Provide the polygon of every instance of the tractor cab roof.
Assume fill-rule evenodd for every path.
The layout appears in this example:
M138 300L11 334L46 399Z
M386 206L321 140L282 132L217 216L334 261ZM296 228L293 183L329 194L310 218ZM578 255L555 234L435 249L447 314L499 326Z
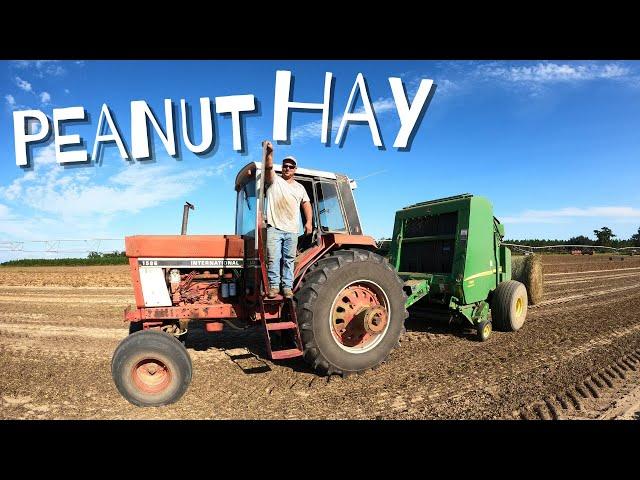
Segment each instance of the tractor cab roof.
M235 186L237 191L244 182L246 182L248 178L255 176L255 172L262 169L262 162L251 162L240 169L236 177ZM333 180L336 180L336 173L298 167L296 171L296 176L312 178L321 178ZM282 169L282 164L273 164L275 172L279 173ZM350 180L352 189L357 187L354 180Z

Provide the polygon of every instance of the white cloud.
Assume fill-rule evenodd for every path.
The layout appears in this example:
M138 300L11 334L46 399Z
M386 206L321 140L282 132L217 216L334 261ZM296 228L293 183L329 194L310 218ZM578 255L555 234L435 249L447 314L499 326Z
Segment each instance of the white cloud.
M406 86L407 95L410 100L414 98L422 81L428 79L432 79L435 86L435 96L439 99L445 96L461 93L465 90L463 79L458 79L444 78L433 72L426 74L420 74L415 71L410 71L400 74L403 79ZM436 71L440 71L446 68L446 75L451 76L460 76L462 68L468 68L465 62L459 61L453 62L442 62Z
M38 181L38 173L41 173L57 163L55 157L55 144L52 143L37 152L32 159L33 169L25 173L23 176L16 179L6 187L0 186L0 197L10 201L17 201L23 192L23 185ZM28 129L32 134L33 123L28 124Z
M66 74L66 69L61 64L60 60L37 60L33 61L29 60L21 60L13 62L13 66L19 69L29 69L37 78L43 78L46 76L60 76Z
M380 98L373 102L373 108L375 112L379 114L388 112L395 109L395 101L391 98ZM364 108L361 108L356 111L359 112L364 112Z
M28 81L24 80L17 76L15 78L16 85L21 89L25 91L31 92L32 90L32 85Z
M440 99L455 95L471 93L477 88L478 81L488 81L500 87L519 91L523 90L532 96L540 95L552 87L561 84L582 84L596 80L621 82L629 86L640 87L640 76L636 75L632 69L626 65L612 62L539 62L535 64L525 64L505 61L481 62L454 61L438 64L432 73L423 74L412 71L402 75L407 78L406 85L416 90L421 78L433 78L437 85L436 98Z
M434 82L437 85L435 93L439 97L446 96L454 94L460 91L462 87L458 83L448 79L441 79Z
M527 210L517 215L501 217L501 221L506 224L525 223L566 223L573 218L595 217L604 218L614 221L620 221L640 219L640 209L624 206L607 206L603 207L592 207L584 208L570 207L554 210Z
M12 239L24 241L60 238L64 239L75 238L117 238L121 235L110 233L109 226L110 218L105 216L95 216L83 221L77 217L65 218L56 218L41 214L29 217L14 215L0 221L0 246L3 240L8 242ZM42 252L43 244L28 244L24 251L31 250ZM65 249L83 247L77 243L71 244L66 242L59 247ZM104 243L101 245L103 250L110 249L113 242L108 244ZM19 257L25 258L25 253L16 252ZM75 254L70 256L79 256ZM54 255L57 257L62 255Z
M316 139L319 141L321 140L322 128L322 120L307 123L299 126L292 129L290 137L291 141L302 141L312 139ZM335 118L332 122L332 130L336 130L336 123Z
M0 204L0 251L4 251L9 246L4 242L8 242L11 237L16 238L34 238L38 231L41 235L42 224L34 219L21 218L12 212L8 206Z
M475 74L486 79L495 79L515 83L533 83L544 84L560 82L575 82L599 79L618 79L626 77L630 74L630 70L626 67L616 64L583 64L573 65L547 62L529 66L505 66L501 64L492 63L480 65L476 70Z
M78 218L127 212L133 213L178 198L200 187L208 178L221 175L232 167L233 161L199 169L184 170L177 163L163 164L135 164L126 166L118 173L101 182L97 178L98 169L89 167L70 170L57 165L55 158L55 146L51 144L40 150L33 160L33 170L16 179L6 187L0 187L0 197L10 201L19 201L38 212L57 215L65 219Z
M19 104L14 96L10 94L6 94L4 98L5 98L7 106L12 110L24 110L31 109L32 107L28 105Z
M126 165L115 174L103 180L99 178L100 168L94 167L67 169L57 164L55 157L55 147L52 143L37 151L32 161L33 168L6 186L0 186L0 201L7 201L7 205L0 203L0 240L18 239L23 240L54 238L118 238L121 234L112 234L110 225L116 215L133 213L177 199L201 187L213 177L222 176L233 169L233 160L197 169L187 169L180 163L168 158L158 159L159 163ZM9 206L14 202L20 208L11 210Z
M6 205L0 204L0 220L5 220L11 217L10 213L10 209Z
M290 139L297 142L316 138L319 142L321 138L322 122L323 121L319 120L318 121L310 122L294 128L292 129ZM380 98L373 102L372 105L374 112L378 115L383 114L395 109L395 101L391 98ZM333 118L331 124L333 133L337 131L344 115L340 115ZM364 113L364 108L360 107L355 110L355 113ZM318 112L319 116L322 113Z
M48 92L44 91L40 94L41 103L45 105L50 103L51 99L51 95Z

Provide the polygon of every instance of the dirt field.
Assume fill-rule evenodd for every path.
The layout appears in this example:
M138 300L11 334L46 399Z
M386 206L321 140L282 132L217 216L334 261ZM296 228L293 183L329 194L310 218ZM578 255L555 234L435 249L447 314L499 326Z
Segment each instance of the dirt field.
M629 257L550 255L543 258L545 273L545 297L542 304L531 307L524 328L516 333L494 333L487 343L476 342L472 332L410 318L401 345L379 369L349 378L315 376L300 358L280 363L267 360L260 331L250 334L233 332L207 336L196 330L189 331L188 345L194 368L193 382L184 397L174 405L157 408L135 408L119 395L110 377L110 358L119 341L128 333L122 321L122 310L133 302L128 266L86 267L0 268L0 419L170 419L204 418L421 419L443 418L484 419L505 418L550 419L640 418L640 257Z

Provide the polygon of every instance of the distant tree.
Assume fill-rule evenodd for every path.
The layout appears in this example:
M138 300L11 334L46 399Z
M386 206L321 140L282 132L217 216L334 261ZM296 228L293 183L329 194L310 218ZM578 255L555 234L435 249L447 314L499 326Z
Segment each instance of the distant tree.
M609 227L605 226L598 230L594 230L594 234L597 238L596 245L605 246L610 246L612 239L616 236Z
M567 244L572 245L593 245L593 240L592 240L587 237L583 235L578 235L580 236L571 237L567 242Z
M640 248L640 228L639 226L638 231L636 234L632 235L630 239L633 244L633 246L639 246Z
M90 251L88 255L88 258L100 258L102 255L98 252L94 251Z

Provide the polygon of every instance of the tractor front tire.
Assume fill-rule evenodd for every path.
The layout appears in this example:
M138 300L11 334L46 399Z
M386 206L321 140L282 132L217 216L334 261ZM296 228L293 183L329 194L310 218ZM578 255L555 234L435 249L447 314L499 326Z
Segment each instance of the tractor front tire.
M513 332L519 330L523 325L526 318L528 303L527 291L525 285L520 282L514 280L510 280L499 284L493 293L491 301L491 310L492 320L496 330L506 332Z
M406 297L401 280L386 259L370 251L358 249L337 250L316 262L306 274L299 289L296 293L297 317L304 347L304 359L321 375L358 373L376 367L384 362L394 347L398 346L400 337L404 332L404 323L409 314L405 307Z
M170 404L179 400L188 388L192 375L192 365L190 357L184 346L177 339L170 335L157 330L143 330L131 334L121 341L114 353L111 364L112 376L117 389L126 400L137 406L160 406Z

